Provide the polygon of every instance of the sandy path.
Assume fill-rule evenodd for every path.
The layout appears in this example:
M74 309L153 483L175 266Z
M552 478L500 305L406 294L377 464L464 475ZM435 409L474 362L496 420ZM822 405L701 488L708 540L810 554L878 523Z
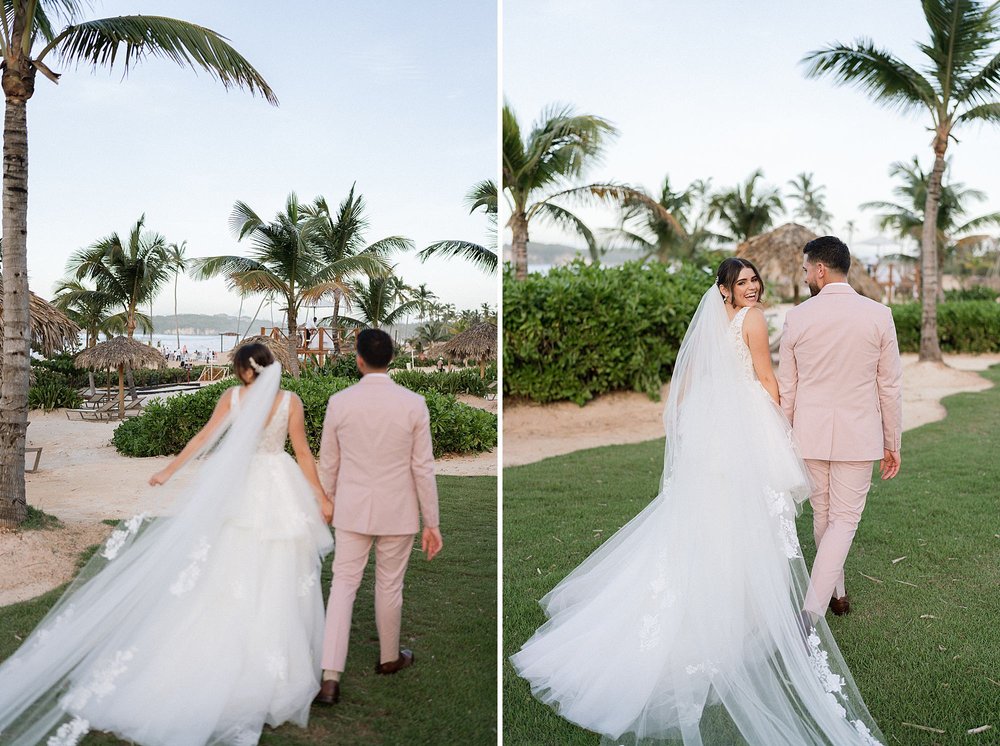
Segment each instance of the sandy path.
M115 427L113 423L69 421L61 409L52 412L32 411L29 415L28 446L43 446L38 472L26 475L27 500L29 504L57 517L65 523L61 529L0 534L0 566L21 568L18 573L0 573L0 606L34 597L71 579L79 552L105 538L112 529L101 520L127 518L150 507L165 506L164 497L169 493L148 487L147 479L167 463L170 457L132 458L119 455L110 442ZM437 474L461 476L497 475L497 452L463 456L449 456L436 460ZM497 413L497 402L461 394L458 398L463 403ZM180 489L191 474L182 472L175 480Z
M532 403L504 402L503 465L508 466L525 464L583 449L606 445L634 443L663 437L662 412L669 386L663 385L660 402L654 402L644 395L632 392L617 392L598 397L582 407L568 402L543 405ZM945 396L965 391L989 389L990 383L974 372L1000 362L1000 355L945 355L946 365L917 362L915 354L902 355L904 370L903 394L904 430L942 419L947 413L939 401Z

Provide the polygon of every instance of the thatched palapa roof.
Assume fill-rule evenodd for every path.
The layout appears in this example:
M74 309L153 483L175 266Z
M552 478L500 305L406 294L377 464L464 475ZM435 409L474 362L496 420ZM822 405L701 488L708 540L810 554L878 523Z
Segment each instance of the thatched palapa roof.
M291 370L291 361L289 355L288 348L286 343L269 336L254 335L246 338L233 348L230 359L234 358L237 351L241 348L249 344L257 343L262 344L269 349L285 371Z
M154 348L136 340L123 336L117 336L109 340L98 344L85 350L77 355L74 362L77 368L102 369L124 366L134 369L146 367L165 367L167 363L163 355Z
M54 306L29 291L30 325L31 345L47 356L57 351L74 346L77 343L80 327ZM3 320L3 309L2 286L0 286L0 325Z
M495 359L497 354L497 326L489 322L482 322L461 333L446 343L441 349L441 353L460 358L473 358L478 360Z
M735 256L748 259L756 265L772 295L798 299L806 292L802 280L802 250L806 243L818 237L814 232L797 223L787 223L769 232L751 238L737 247ZM848 282L857 292L870 298L881 301L883 294L881 286L865 272L860 263L854 260L848 275Z

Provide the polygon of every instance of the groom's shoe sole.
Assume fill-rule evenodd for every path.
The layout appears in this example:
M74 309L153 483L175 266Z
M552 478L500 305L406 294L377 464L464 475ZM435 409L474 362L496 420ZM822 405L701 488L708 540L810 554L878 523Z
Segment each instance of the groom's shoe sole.
M387 675L394 674L403 669L413 665L415 661L415 657L412 651L408 649L402 649L397 660L385 663L377 663L375 669L376 674Z
M331 706L339 702L340 690L339 682L335 681L326 681L322 682L320 691L313 700L313 704L327 706Z
M851 608L848 595L845 594L842 598L832 597L828 608L837 616L843 616L851 613Z

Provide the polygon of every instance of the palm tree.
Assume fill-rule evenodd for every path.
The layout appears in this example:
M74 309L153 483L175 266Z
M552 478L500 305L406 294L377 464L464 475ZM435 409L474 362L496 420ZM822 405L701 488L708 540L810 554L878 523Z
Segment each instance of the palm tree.
M170 244L167 248L167 258L171 269L174 275L175 325L175 329L177 349L181 348L179 337L179 324L177 294L177 287L179 276L184 273L187 267L186 250L186 241L182 241L180 244L176 243Z
M774 224L774 219L783 209L780 193L776 188L766 187L758 187L758 181L764 177L761 169L756 169L744 183L718 193L711 198L710 207L712 215L723 223L729 231L731 240L741 242L761 233Z
M934 135L932 145L934 156L923 212L925 217L921 239L921 281L922 307L920 361L942 361L937 324L938 268L936 230L947 147L956 129L970 122L1000 123L1000 52L990 49L1000 38L1000 5L979 0L922 0L922 9L930 34L929 42L919 45L927 73L922 73L890 52L879 48L871 40L859 39L853 45L835 44L809 54L804 59L809 77L831 76L837 84L854 85L865 92L877 103L906 112L928 113Z
M241 201L235 203L230 218L230 227L238 241L246 240L251 244L250 256L225 255L192 259L192 277L203 279L221 275L227 278L230 289L248 295L274 295L284 299L288 330L287 345L293 376L299 376L297 319L301 306L312 298L342 287L336 280L329 279L330 274L316 251L312 233L318 222L307 217L295 193L290 193L283 212L278 213L272 223L264 222L250 206Z
M417 305L415 307L418 314L418 318L423 321L432 308L437 296L427 288L426 283L422 283L413 291L413 298Z
M349 194L339 205L334 216L324 197L317 197L312 205L302 206L302 213L314 221L311 232L313 244L319 253L320 261L326 265L325 279L331 284L334 306L330 321L334 334L334 352L340 354L339 315L340 305L346 294L350 292L349 280L359 275L377 276L387 273L389 266L385 258L397 252L410 251L414 245L410 239L400 236L389 236L368 244L364 235L369 226L364 196L355 192L355 184L352 184ZM316 303L320 298L314 295L309 299Z
M114 300L114 304L121 307L125 333L131 339L136 329L139 325L145 330L152 330L152 320L138 310L141 304L151 302L160 291L172 272L165 239L161 234L145 230L145 215L134 224L124 242L118 233L113 233L74 253L68 262L67 270L77 281L92 280L97 290ZM72 292L66 291L67 297L73 298Z
M431 346L435 343L447 340L451 336L449 327L445 322L438 320L432 320L424 324L417 326L413 340L419 346L421 350Z
M502 114L502 164L503 186L511 214L507 224L512 230L512 248L516 280L527 276L527 246L531 221L537 218L578 234L586 241L592 260L598 261L601 253L592 230L578 217L559 202L569 200L585 203L620 206L628 199L649 204L652 210L660 212L661 208L640 191L621 184L607 182L573 186L589 166L600 160L606 142L618 133L609 121L593 115L580 115L568 106L552 106L547 108L526 138L522 136L521 127L512 108L505 102ZM663 219L672 223L675 218L662 210Z
M910 238L919 242L923 236L926 199L931 177L920 166L916 156L910 162L895 162L890 166L889 175L901 178L902 183L892 191L902 202L876 201L862 204L860 208L880 210L879 225L882 230L892 230L902 238ZM972 235L981 229L1000 225L1000 211L966 220L968 201L985 201L986 195L978 190L966 188L964 184L956 182L947 182L949 162L946 166L942 179L935 231L935 251L939 270L943 267L946 253L960 239L967 241L974 239L980 241L985 237Z
M398 323L406 314L418 308L418 302L414 299L405 299L400 293L398 282L394 276L369 276L364 281L356 280L351 282L352 299L351 304L356 311L355 315L342 317L345 322L357 327L369 327L380 328Z
M825 208L824 186L814 184L814 174L802 172L794 180L789 180L788 185L792 190L789 198L799 203L794 210L794 215L802 219L808 226L821 233L830 231L832 216Z
M246 59L215 31L183 21L157 16L129 16L86 21L79 18L87 5L81 0L18 0L5 4L6 12L0 20L0 53L3 57L2 86L5 97L2 216L3 240L6 256L3 268L4 324L3 374L0 393L0 493L0 528L15 528L26 516L24 477L24 441L27 419L29 323L29 297L27 279L28 156L27 105L34 93L37 72L55 83L60 76L49 67L49 54L69 66L83 64L113 68L117 60L127 73L136 62L151 56L167 58L181 66L201 68L220 81L225 88L240 87L259 94L272 103L278 103L268 84Z
M482 207L487 216L489 224L488 234L490 239L489 244L485 246L466 241L458 240L442 241L430 245L416 255L422 263L434 255L448 258L458 256L463 257L482 270L490 274L495 274L497 267L497 246L496 231L498 200L496 183L492 180L485 180L478 183L466 196L470 214Z
M64 279L56 285L53 305L62 311L85 331L87 349L97 344L100 333L111 335L125 331L124 313L113 314L112 310L118 303L115 297L110 294L87 286L75 279Z
M621 213L619 227L608 232L609 236L623 244L643 251L642 262L653 258L662 263L670 263L677 260L696 261L716 241L724 238L708 230L709 214L706 204L710 181L696 180L681 192L673 191L668 175L662 182L659 197L656 202L662 210L651 210L646 202L634 202L628 199ZM665 220L662 215L664 211L674 217L673 221Z

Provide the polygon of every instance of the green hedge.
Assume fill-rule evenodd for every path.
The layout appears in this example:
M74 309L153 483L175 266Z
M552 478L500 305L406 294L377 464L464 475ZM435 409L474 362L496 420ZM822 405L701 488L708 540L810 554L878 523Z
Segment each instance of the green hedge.
M143 414L119 425L115 430L112 441L118 451L125 455L141 457L176 454L204 426L223 392L236 383L234 378L202 388L197 393L176 395L163 402L154 402L146 406ZM491 450L497 444L497 417L491 413L461 404L452 396L431 391L421 392L428 403L435 456L451 453L481 452ZM355 383L352 379L314 376L297 380L285 376L281 386L298 394L303 401L307 436L312 453L318 454L327 401L332 394Z
M985 353L1000 352L1000 303L981 300L938 303L937 311L938 327L941 349L946 352L967 353ZM919 303L895 304L892 309L900 350L904 352L919 352L920 342L921 307Z
M47 359L32 358L31 365L37 376L39 371L46 371L62 375L67 384L75 389L89 386L88 370L76 368L73 361L75 356L65 353L58 353ZM132 372L136 386L140 387L188 381L188 372L180 368L165 368L163 369L140 369ZM95 382L97 387L118 387L118 371L95 371ZM193 366L190 373L190 381L196 381L205 366Z
M393 374L393 380L402 385L412 390L424 393L428 391L454 395L461 394L468 394L476 396L485 396L489 390L489 384L496 380L496 367L493 365L487 368L485 377L480 377L479 368L468 368L456 370L449 372L428 372L420 370L402 370Z
M29 389L28 398L28 409L43 409L47 411L57 408L73 408L81 406L82 398L71 383L69 378L61 373L43 368L35 368L34 373L34 381Z
M504 275L503 346L505 394L527 397L540 402L567 400L582 404L597 394L615 390L635 390L657 399L662 382L669 378L682 337L703 293L713 281L704 271L688 267L672 273L665 265L633 262L617 267L604 268L578 262L540 274L531 274L523 281L516 281L509 265Z

